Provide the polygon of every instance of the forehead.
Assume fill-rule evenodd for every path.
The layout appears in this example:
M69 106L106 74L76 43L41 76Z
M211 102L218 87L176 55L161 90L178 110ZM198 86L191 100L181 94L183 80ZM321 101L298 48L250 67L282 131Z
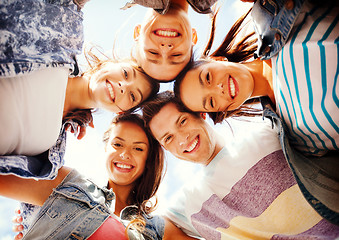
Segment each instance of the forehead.
M141 142L148 144L148 140L146 134L142 128L138 125L134 123L130 122L122 122L118 123L113 126L110 138L112 139L117 137L121 138L126 141Z
M160 139L158 138L164 133L170 130L172 127L176 122L178 118L182 113L177 109L176 105L172 103L169 103L163 107L151 120L149 125L152 132L156 139Z

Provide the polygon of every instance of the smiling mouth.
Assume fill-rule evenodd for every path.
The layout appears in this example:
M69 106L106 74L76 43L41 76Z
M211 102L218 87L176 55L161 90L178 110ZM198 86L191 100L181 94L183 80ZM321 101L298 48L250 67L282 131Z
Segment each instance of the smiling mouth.
M127 171L133 169L134 167L135 166L125 163L115 162L114 164L116 168L117 168L123 171Z
M114 103L115 101L115 96L114 89L110 82L108 81L106 81L106 86L108 90L110 98L111 98Z
M161 37L165 37L172 38L179 37L181 35L178 31L174 30L164 29L158 29L152 32L154 33L154 34Z
M232 99L234 99L236 95L236 90L235 81L230 75L229 78L229 83L228 81L229 85L229 93Z
M199 136L197 136L190 144L187 148L187 149L184 150L184 153L189 153L193 152L198 148L199 142Z

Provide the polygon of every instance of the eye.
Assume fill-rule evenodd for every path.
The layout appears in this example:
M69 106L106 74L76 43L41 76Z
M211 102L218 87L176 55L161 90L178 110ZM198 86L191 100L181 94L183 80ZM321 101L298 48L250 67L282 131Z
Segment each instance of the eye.
M139 147L137 147L134 149L141 152L145 150L144 149Z
M128 77L128 72L124 69L123 68L123 73L126 80Z
M211 82L211 77L209 71L206 76L206 81L209 85Z
M164 140L165 143L167 143L172 139L172 135L170 135L166 136L166 138Z
M213 99L214 98L210 98L210 105L212 109L213 109L215 105Z
M154 51L149 50L149 54L150 53L153 55L158 55L158 53Z
M175 54L171 55L174 57L178 57L184 55L180 53Z
M187 119L185 118L184 118L180 121L180 125L184 125Z
M112 143L112 146L117 148L122 146L122 144L118 143Z
M133 92L130 93L133 103L134 102L136 101L136 98Z

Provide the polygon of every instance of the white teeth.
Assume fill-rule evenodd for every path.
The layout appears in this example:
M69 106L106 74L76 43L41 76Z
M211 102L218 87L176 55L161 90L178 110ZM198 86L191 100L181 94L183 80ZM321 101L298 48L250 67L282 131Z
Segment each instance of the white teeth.
M116 166L120 168L126 169L130 169L133 167L131 165L120 163L116 163Z
M192 143L186 150L187 152L191 152L196 146L198 142L198 137L196 137L194 141Z
M114 102L115 99L114 92L112 87L111 84L110 85L107 81L106 84L106 85L109 91L110 96Z
M229 83L230 87L230 91L232 99L234 96L235 98L235 85L234 81L232 77L230 77L230 82L229 80L230 85Z
M174 31L164 30L160 30L156 31L156 34L161 36L170 37L174 37L178 36L178 33Z

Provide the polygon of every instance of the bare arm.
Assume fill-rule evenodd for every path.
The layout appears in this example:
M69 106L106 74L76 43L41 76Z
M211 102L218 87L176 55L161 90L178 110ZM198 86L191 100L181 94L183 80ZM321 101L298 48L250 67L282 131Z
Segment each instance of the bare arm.
M197 238L190 237L187 235L180 229L173 224L169 219L165 217L165 225L164 240L194 240Z
M43 204L51 193L52 193L53 189L59 185L71 170L71 169L66 167L62 167L59 171L57 177L53 180L42 180L26 179L22 178L12 175L0 175L0 195L20 201L37 205L43 205Z

